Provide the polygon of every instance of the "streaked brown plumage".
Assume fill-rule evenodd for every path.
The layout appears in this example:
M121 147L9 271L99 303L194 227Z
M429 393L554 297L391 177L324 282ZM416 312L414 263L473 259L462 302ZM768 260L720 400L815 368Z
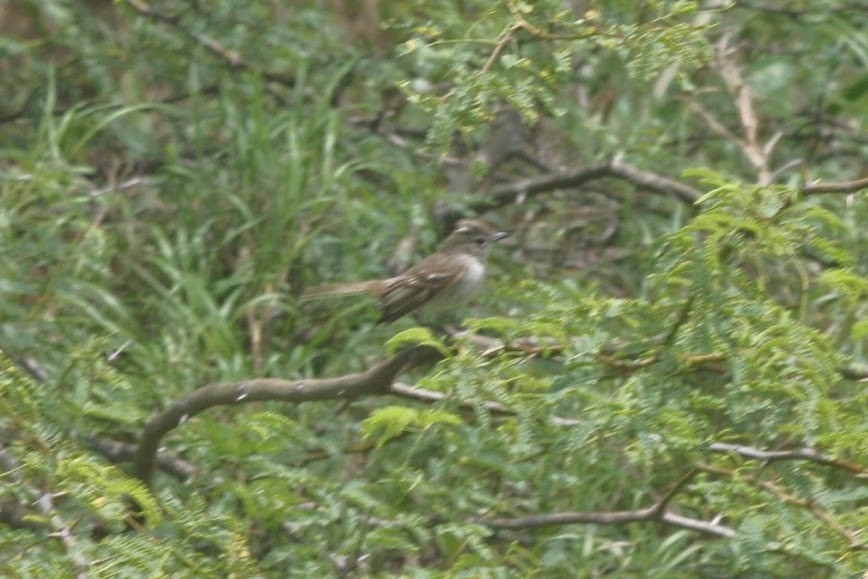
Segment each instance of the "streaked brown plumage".
M382 313L379 323L388 323L410 313L420 310L430 311L451 307L472 297L480 288L484 278L485 260L492 243L507 236L507 233L497 231L481 221L465 219L458 222L452 234L438 247L437 251L395 277L365 281L322 285L309 288L302 297L303 300L332 296L343 296L369 294L378 297Z

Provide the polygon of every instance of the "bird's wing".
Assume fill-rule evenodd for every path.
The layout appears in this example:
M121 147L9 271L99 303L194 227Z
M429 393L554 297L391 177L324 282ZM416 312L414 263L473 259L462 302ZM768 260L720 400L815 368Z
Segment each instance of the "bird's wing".
M389 280L389 283L382 295L381 302L382 315L378 323L389 323L418 309L459 282L463 274L462 268L457 268L447 260L440 262L434 255L424 260L403 274Z

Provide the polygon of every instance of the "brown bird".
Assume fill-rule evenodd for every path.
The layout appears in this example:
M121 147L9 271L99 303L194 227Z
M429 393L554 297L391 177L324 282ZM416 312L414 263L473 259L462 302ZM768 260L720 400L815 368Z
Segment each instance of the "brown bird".
M449 309L468 300L480 290L484 279L486 258L493 243L507 236L507 232L497 231L481 221L464 219L459 221L450 236L442 242L435 253L423 259L400 275L383 279L315 286L306 291L301 300L333 296L368 294L378 298L382 314L378 323L389 323L407 314L421 311L428 312Z

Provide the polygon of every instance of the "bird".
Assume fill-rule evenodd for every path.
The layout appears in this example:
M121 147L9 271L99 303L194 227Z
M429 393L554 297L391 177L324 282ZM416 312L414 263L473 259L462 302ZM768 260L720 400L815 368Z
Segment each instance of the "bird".
M346 296L368 294L378 298L381 316L377 324L390 323L410 313L427 313L448 310L469 300L481 289L484 280L487 256L494 243L508 236L509 232L499 231L482 221L470 219L462 219L457 222L453 231L434 252L397 276L363 281L320 285L309 288L302 296L302 301L334 296Z

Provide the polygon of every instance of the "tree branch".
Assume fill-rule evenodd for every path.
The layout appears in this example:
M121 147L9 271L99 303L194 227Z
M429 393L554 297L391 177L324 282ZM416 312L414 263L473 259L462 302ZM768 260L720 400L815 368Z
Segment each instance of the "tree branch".
M36 502L38 509L46 519L50 521L53 531L51 535L57 538L63 545L70 559L76 579L86 579L88 575L87 571L90 565L78 546L78 542L72 532L74 525L69 525L60 517L54 505L53 495L47 491L40 495Z
M800 497L793 494L786 488L770 480L720 467L709 465L698 465L698 469L704 472L723 475L741 479L765 490L775 496L780 502L809 510L816 518L825 524L847 542L850 549L857 550L865 550L868 546L859 540L859 532L850 531L823 509L819 505L815 500Z
M769 157L780 137L774 136L763 145L759 139L760 121L754 103L754 97L750 85L745 81L742 68L736 64L731 56L734 51L728 46L734 32L728 29L722 35L715 49L717 70L732 99L741 127L742 137L732 136L733 141L739 146L745 158L757 173L757 182L762 185L770 185L773 180L773 174L770 168ZM706 116L707 123L710 118Z
M136 444L113 440L104 439L93 436L88 438L87 442L98 452L114 463L133 460L139 451ZM185 480L199 473L200 469L193 463L171 455L161 449L156 455L156 466L163 471L180 480Z
M444 393L425 389L398 382L391 385L389 393L404 398L429 403L445 401L450 399L448 395ZM511 409L497 402L491 401L482 401L482 406L489 412L496 415L509 416L513 416L517 413ZM557 426L575 426L579 424L580 420L552 416L551 423ZM471 400L463 400L459 402L459 407L466 410L474 410L478 404Z
M702 196L702 192L690 186L669 177L644 170L624 162L616 157L609 161L572 171L552 173L544 176L521 179L494 189L486 199L472 204L470 209L480 214L513 203L522 203L528 198L536 195L561 189L575 188L586 183L608 177L619 178L640 187L644 187L654 192L674 196L685 203L692 204Z
M448 400L449 396L441 392L429 390L397 382L391 385L389 393L400 397L428 403L433 403ZM496 415L515 415L514 411L499 403L491 401L483 401L482 406L489 412ZM463 400L458 403L461 408L471 410L475 408L476 404L471 400Z
M641 169L635 166L622 161L617 156L610 161L609 166L612 176L616 176L628 181L635 185L645 187L657 193L673 195L685 203L692 204L703 195L701 191L672 178Z
M291 87L295 85L294 77L268 71L245 60L240 53L225 46L217 40L209 36L195 32L186 28L181 22L179 16L166 14L151 7L143 0L127 0L126 4L141 15L151 19L168 25L177 30L201 46L224 63L230 69L237 69L242 68L255 72L267 80Z
M868 177L848 182L814 182L806 185L801 188L800 192L805 195L831 193L853 193L868 188Z
M663 496L652 508L657 515L662 518L668 505L675 496L700 472L698 468L693 468L687 473L670 489Z
M485 72L489 70L506 46L514 37L516 32L518 32L522 27L518 24L511 24L501 35L498 41L489 57L480 72Z
M614 525L634 522L657 521L667 525L684 528L720 538L735 538L735 531L728 527L667 512L658 515L653 506L648 508L631 511L597 512L566 512L510 518L498 518L492 519L476 518L471 521L495 529L529 529L585 523Z
M864 381L868 381L868 368L863 368L841 366L837 368L837 372L844 378L849 380Z
M687 473L660 499L653 505L647 508L628 511L598 512L565 512L509 518L476 518L471 521L496 529L527 529L581 523L612 524L621 524L633 522L656 521L672 526L688 529L721 538L731 538L735 536L735 530L718 524L699 520L674 514L666 511L670 502L702 469L694 468Z
M791 451L766 451L747 446L725 443L714 443L709 446L709 451L720 453L735 453L745 458L767 462L772 462L784 460L805 460L826 466L830 466L850 471L860 477L868 477L868 470L857 465L822 455L813 449L807 448Z
M436 349L424 346L417 346L403 351L363 372L334 378L302 380L295 381L272 378L253 379L232 383L210 385L198 389L185 399L177 402L153 418L145 425L133 466L133 474L147 484L151 484L156 461L157 451L164 436L193 416L215 406L234 405L258 401L281 401L295 403L320 400L351 399L370 394L387 393L396 376L409 368L438 360L443 356Z

